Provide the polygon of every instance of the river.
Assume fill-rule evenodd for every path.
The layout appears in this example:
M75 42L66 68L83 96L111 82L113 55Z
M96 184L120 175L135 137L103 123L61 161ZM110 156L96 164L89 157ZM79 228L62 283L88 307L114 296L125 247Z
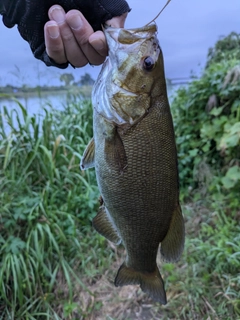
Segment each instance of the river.
M6 134L10 134L11 130L7 123L7 117L3 116L4 112L3 111L5 107L10 115L12 112L12 121L15 128L18 128L17 120L15 119L17 114L21 122L23 121L23 115L21 111L20 104L26 109L29 116L33 116L34 114L38 115L38 120L41 123L42 116L45 114L44 109L48 109L53 108L57 110L62 110L66 104L71 100L67 92L61 92L57 93L48 94L46 93L38 95L23 94L22 97L15 98L5 97L0 99L0 115L2 119L3 123L3 128ZM1 127L0 129L0 140L1 138ZM15 114L14 110L18 111Z
M63 109L64 105L66 105L68 98L67 99L67 95L64 91L64 93L61 92L57 94L42 94L38 96L30 96L26 94L25 96L17 98L1 98L0 101L0 109L2 110L3 107L5 107L9 110L13 110L14 108L18 108L18 103L19 103L26 108L29 114L29 115L33 115L35 113L42 113L43 108L47 108L50 106L59 110Z
M17 107L18 107L18 102L25 107L30 115L40 112L41 114L41 110L50 106L59 110L63 109L66 104L68 103L69 99L69 97L66 92L44 93L44 92L38 95L28 95L27 93L21 97L16 99L12 98L0 98L0 108L1 110L4 106L5 107L9 110L11 110ZM168 89L168 93L169 99L171 102L171 97L174 92L179 86L173 86L175 87L169 87Z
M21 95L23 96L16 98L7 97L5 98L0 97L0 112L2 113L4 107L10 112L16 109L17 113L20 117L20 120L22 120L21 112L20 112L19 103L27 110L29 116L36 114L41 116L44 115L44 109L53 108L57 110L64 109L64 106L74 99L75 101L81 99L80 95L76 96L76 94L70 95L66 92L56 92L50 93L42 92L39 94L36 93L35 95L26 93ZM175 86L168 87L168 95L171 103L173 92L179 87ZM5 123L4 128L8 131L5 119L3 119L4 123ZM15 116L13 118L14 125L16 123ZM89 98L90 95L90 91L86 93Z

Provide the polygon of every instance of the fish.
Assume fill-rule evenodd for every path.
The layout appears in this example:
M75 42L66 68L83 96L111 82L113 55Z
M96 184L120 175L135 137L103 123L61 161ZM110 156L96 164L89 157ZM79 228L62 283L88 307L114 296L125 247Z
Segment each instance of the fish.
M80 165L82 170L94 167L98 186L101 196L100 207L92 222L94 228L107 239L117 245L122 243L126 252L126 258L118 271L114 282L115 286L137 285L155 301L165 305L167 301L166 293L163 280L156 262L159 247L162 260L173 263L179 259L183 251L185 234L184 221L179 200L179 189L177 155L172 117L168 100L162 51L157 36L157 27L154 23L143 27L130 29L105 27L104 31L109 49L109 56L103 65L92 92L93 118L93 137L88 144L83 154Z

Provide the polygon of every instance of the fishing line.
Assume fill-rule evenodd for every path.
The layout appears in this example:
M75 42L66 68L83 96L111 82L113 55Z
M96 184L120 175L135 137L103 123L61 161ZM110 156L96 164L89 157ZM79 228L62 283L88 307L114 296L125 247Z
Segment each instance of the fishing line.
M145 25L147 26L153 22L159 17L163 10L164 10L171 0L168 0L166 4L165 5L153 20L152 20L148 23Z

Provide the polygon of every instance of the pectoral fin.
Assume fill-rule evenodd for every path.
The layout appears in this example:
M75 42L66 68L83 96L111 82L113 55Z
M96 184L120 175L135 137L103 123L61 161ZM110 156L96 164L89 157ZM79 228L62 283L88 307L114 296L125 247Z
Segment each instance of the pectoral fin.
M173 262L177 261L180 257L184 248L185 231L184 224L184 220L182 214L180 205L178 204L176 207L174 212L172 218L168 232L164 239L161 243L161 247L160 250L162 257L165 261L172 262Z
M113 226L111 222L108 217L105 206L103 204L102 207L101 205L97 214L94 218L92 222L93 226L98 233L99 233L107 239L112 242L116 244L120 244L121 240L118 234L116 229Z
M85 150L80 164L80 168L83 170L85 170L89 168L91 168L95 166L94 162L95 154L95 147L94 138L92 138L88 144Z
M113 133L112 137L105 140L105 146L104 150L105 156L106 161L110 167L115 167L118 171L119 169L119 173L123 173L123 172L127 167L127 158L124 146L122 141L117 131L117 128Z

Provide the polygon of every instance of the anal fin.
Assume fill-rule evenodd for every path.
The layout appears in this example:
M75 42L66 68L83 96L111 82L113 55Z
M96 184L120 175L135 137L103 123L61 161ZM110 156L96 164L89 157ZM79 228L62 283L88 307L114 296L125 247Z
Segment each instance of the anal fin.
M173 262L178 261L182 253L184 248L185 232L184 221L181 210L180 204L178 204L175 209L171 220L169 229L164 239L161 243L160 251L163 259L164 260L168 262Z
M120 244L121 240L121 239L118 234L116 229L113 226L111 222L108 217L105 206L103 204L102 207L101 205L97 214L93 219L92 224L96 231L110 241L116 244Z
M95 154L95 147L94 138L92 138L89 142L83 154L82 161L81 159L80 168L83 170L87 170L85 169L91 168L95 166L94 162Z
M160 273L157 266L154 272L148 273L150 272L141 272L130 267L127 267L124 262L119 269L117 275L115 279L115 286L134 285L139 284L143 292L149 294L152 299L159 302L164 305L167 303L166 292L165 293L164 283Z

